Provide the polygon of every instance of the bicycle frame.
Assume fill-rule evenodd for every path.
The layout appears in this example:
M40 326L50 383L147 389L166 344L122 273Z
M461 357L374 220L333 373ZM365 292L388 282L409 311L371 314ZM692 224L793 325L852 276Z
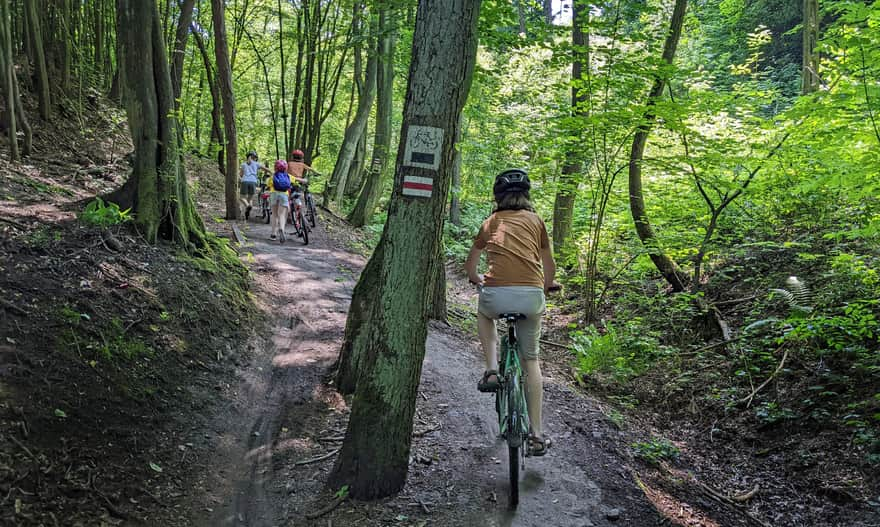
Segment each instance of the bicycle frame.
M496 398L499 421L499 428L501 436L509 442L513 441L514 446L520 445L519 440L528 437L529 429L529 418L523 390L522 380L524 375L519 357L515 324L513 320L508 320L508 335L502 339L500 348L499 363L499 376L501 388L496 393ZM511 417L511 403L515 404L518 415ZM511 421L519 430L513 430L513 436L511 436Z

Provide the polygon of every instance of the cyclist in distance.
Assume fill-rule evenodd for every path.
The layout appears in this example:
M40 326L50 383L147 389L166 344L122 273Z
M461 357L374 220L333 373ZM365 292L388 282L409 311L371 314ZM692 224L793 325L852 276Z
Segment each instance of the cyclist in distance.
M539 360L539 339L541 331L541 317L545 309L545 292L560 287L555 282L555 265L545 224L535 212L530 200L530 183L526 171L521 169L507 169L496 176L493 191L496 204L494 211L483 223L475 239L465 264L465 269L471 282L481 286L478 311L478 332L486 363L486 369L478 385L479 391L496 391L499 387L498 370L498 338L495 323L501 313L519 312L528 318L515 322L520 355L526 377L525 383L527 406L531 428L528 448L532 456L545 455L551 441L544 434L542 423L543 383ZM483 276L478 275L477 268L483 250L487 253L488 272Z
M300 190L298 183L306 183L309 181L305 176L308 171L313 171L315 170L304 162L304 154L301 150L297 149L291 152L291 159L288 164L288 173L291 177L293 186L293 191L296 192Z
M241 165L239 173L240 179L240 204L244 209L244 214L246 221L249 217L253 203L252 203L256 188L259 182L259 171L268 174L272 172L260 163L259 163L257 154L253 151L249 151L246 156L246 162Z

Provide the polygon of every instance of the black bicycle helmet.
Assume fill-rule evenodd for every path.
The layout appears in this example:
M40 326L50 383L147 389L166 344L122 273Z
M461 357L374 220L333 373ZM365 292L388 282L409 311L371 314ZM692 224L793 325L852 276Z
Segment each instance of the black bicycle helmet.
M508 169L500 173L496 176L493 191L494 194L500 194L510 192L526 192L530 190L530 183L527 172L524 169L515 168Z
M252 150L248 152L247 151L246 157L252 157L255 159L253 160L258 160L258 157L256 152Z

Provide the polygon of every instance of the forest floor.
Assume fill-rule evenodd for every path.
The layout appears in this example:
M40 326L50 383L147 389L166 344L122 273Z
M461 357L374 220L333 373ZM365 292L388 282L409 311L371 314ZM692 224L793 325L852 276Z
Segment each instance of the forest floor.
M371 503L339 501L323 486L346 426L349 404L333 390L329 375L340 346L350 295L365 262L364 235L324 211L308 247L292 236L284 245L268 241L268 227L257 218L236 223L247 239L238 251L251 273L249 294L228 276L165 245L147 246L129 226L96 229L75 220L83 201L120 185L128 168L124 155L132 149L118 111L95 106L80 129L38 127L35 154L24 164L10 164L0 155L0 466L0 525L249 526L574 526L879 526L878 513L840 488L799 480L794 465L748 463L749 442L732 431L684 444L677 462L652 465L635 456L632 445L655 435L649 420L589 396L571 376L571 354L551 342L563 340L570 317L551 308L545 335L545 422L555 442L547 457L527 459L519 508L512 512L507 505L507 451L497 439L491 397L475 391L482 364L473 329L474 294L457 272L448 272L451 325L431 323L418 402L409 477L405 489L395 497ZM222 184L213 164L198 162L189 167L201 213L211 231L229 237L232 223L221 220ZM683 419L664 435L698 438Z

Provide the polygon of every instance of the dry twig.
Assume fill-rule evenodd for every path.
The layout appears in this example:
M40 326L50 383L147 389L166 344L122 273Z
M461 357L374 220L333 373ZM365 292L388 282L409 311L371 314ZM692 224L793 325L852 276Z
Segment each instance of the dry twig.
M337 497L329 504L323 508L313 512L305 514L307 519L315 519L326 514L330 512L340 505L347 497L346 495L342 495Z
M339 452L340 448L337 448L321 456L314 458L298 461L293 464L296 466L304 465L324 460L329 458Z

